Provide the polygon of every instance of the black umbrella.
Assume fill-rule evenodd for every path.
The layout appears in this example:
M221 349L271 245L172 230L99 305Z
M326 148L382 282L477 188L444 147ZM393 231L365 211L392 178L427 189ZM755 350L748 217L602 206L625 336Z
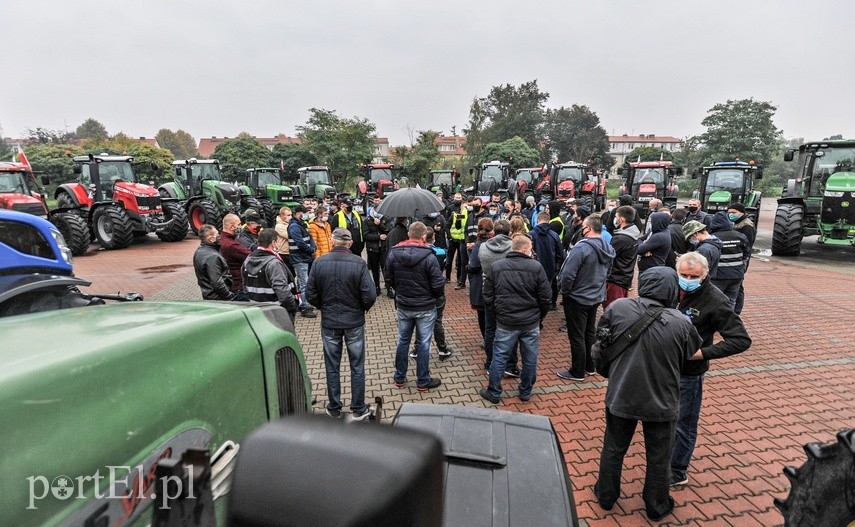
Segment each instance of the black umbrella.
M393 192L386 196L377 209L378 213L388 217L415 217L434 212L438 212L444 209L444 204L431 192L425 189L419 188L405 188Z

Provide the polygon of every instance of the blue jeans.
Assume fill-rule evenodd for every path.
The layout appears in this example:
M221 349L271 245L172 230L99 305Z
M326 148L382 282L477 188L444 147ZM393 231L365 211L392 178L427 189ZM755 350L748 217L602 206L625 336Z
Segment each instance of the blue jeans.
M519 341L522 360L522 368L519 385L519 395L523 397L530 396L536 377L540 329L536 327L535 329L525 331L508 329L497 326L493 349L493 357L490 367L488 392L492 398L500 398L502 390L501 383L510 353Z
M429 357L430 343L436 318L436 308L424 311L408 311L398 307L397 312L397 329L399 334L396 352L394 381L403 383L406 379L408 364L408 352L410 341L415 329L416 335L416 344L417 386L422 387L427 386L431 379L429 368Z
M296 274L297 286L300 296L300 301L299 308L302 310L311 307L305 297L305 291L308 279L309 265L308 263L293 263Z
M343 329L321 328L329 401L326 407L331 410L338 410L342 409L340 379L340 366L343 349L343 342L346 343L351 373L351 410L355 413L362 413L367 410L369 406L365 402L365 377L364 368L365 350L364 325L355 328Z
M493 356L493 352L495 345L495 338L497 327L497 320L490 314L490 310L485 306L483 313L485 322L484 333L484 348L486 356L486 364L491 364ZM515 368L518 363L518 345L515 345L506 358L506 369Z
M704 375L698 376L681 376L680 381L680 407L673 453L671 459L671 473L682 479L686 477L689 464L691 460L697 437L697 432L702 400Z

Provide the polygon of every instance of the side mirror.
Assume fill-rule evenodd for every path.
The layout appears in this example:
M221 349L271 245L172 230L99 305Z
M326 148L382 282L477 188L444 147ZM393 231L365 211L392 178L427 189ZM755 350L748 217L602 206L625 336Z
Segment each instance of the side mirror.
M50 181L49 180L49 175L47 174L42 174L40 177L41 183L44 185L48 185Z
M181 176L182 174L181 168L180 167L176 167L175 172L176 176Z
M691 173L691 178L694 179L698 178L700 174L701 168L699 167L697 167L693 169Z
M788 162L793 160L795 151L791 149L789 149L785 151L783 160Z
M72 173L76 175L77 175L81 174L82 170L81 164L77 163L74 163L72 167Z
M763 169L762 167L758 167L756 171L755 177L758 179L762 179L763 175Z
M159 167L156 162L151 162L150 165L151 170L155 172L159 171Z

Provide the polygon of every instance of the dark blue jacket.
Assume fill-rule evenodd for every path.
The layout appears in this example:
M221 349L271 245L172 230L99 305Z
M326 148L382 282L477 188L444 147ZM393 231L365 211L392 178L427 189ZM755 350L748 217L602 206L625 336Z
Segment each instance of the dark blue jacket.
M468 260L467 269L467 273L470 281L469 290L470 305L476 308L482 308L485 304L482 291L483 283L483 272L479 254L481 246L483 242L479 240L474 245Z
M408 311L426 311L436 307L436 299L444 295L445 277L441 271L434 252L428 245L412 240L405 240L389 250L386 265L386 277L395 291L396 307Z
M652 227L651 232L647 239L642 242L638 245L637 253L639 257L638 265L639 273L656 266L665 266L671 247L671 237L668 228L670 221L670 217L667 213L657 212L651 215L649 219ZM649 252L652 256L644 256Z
M305 292L307 301L322 312L321 327L333 329L348 329L362 326L365 322L364 314L374 305L376 298L375 286L370 274L365 260L355 255L347 247L333 247L332 251L318 258L312 266L308 279Z
M546 274L548 280L550 281L555 277L558 268L564 260L565 256L564 248L559 236L551 227L550 223L540 223L529 232L532 239L533 248Z
M559 273L558 279L561 293L580 304L590 306L600 303L605 299L606 286L605 282L615 256L615 250L601 238L584 238L571 249Z
M733 229L732 225L725 211L718 211L712 219L708 230L723 242L715 280L740 280L744 278L746 264L750 257L751 251L750 245L746 237L741 233Z
M288 227L289 249L290 260L292 264L311 263L317 247L304 222L292 216L291 220Z

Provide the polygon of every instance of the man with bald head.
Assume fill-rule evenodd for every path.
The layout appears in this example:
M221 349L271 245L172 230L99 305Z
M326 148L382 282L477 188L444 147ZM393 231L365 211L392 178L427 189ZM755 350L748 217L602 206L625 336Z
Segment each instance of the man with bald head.
M243 282L241 274L241 266L246 259L251 253L250 249L240 243L237 237L241 228L241 218L235 214L230 213L224 217L220 239L220 253L225 260L232 278L232 289L236 296L235 300L247 300L243 288Z

